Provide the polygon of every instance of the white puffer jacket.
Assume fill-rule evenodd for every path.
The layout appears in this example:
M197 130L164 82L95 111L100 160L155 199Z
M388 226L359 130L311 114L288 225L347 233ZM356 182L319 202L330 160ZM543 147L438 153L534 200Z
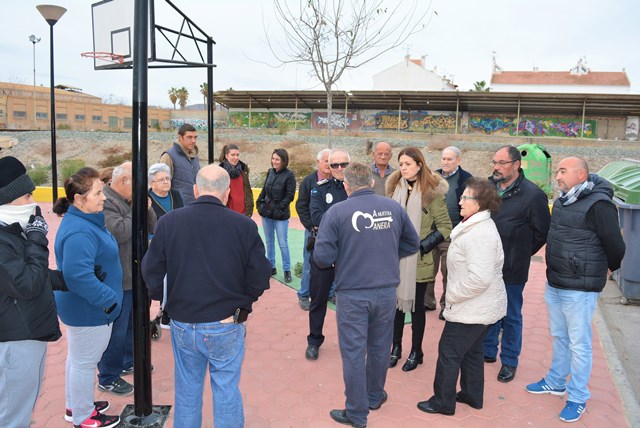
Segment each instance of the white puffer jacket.
M453 230L447 256L448 282L446 293L446 304L444 315L447 321L469 324L492 324L506 316L507 300L505 287L502 276L504 256L501 240L495 225L488 211L481 211L470 217L467 221L459 223Z

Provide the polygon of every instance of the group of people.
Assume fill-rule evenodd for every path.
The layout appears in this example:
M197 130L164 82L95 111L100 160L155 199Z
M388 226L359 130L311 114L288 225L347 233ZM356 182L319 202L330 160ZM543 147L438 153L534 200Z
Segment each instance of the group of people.
M484 396L484 364L501 360L500 382L514 380L522 347L522 305L531 257L546 244L547 280L545 296L553 339L552 365L544 378L525 387L532 394L570 395L559 419L569 422L578 420L586 409L591 362L591 318L609 270L618 269L625 252L610 186L577 157L561 160L555 178L561 193L550 214L546 195L523 175L520 152L513 146L502 147L493 155L490 179L474 178L461 167L461 151L454 146L443 149L440 169L430 170L420 149L406 146L397 155L397 171L390 166L392 147L383 141L373 147L374 165L352 162L345 150L322 150L317 154L318 169L302 180L296 207L305 230L302 282L297 295L300 307L309 311L306 359L316 360L324 340L323 327L330 296L335 293L339 344L343 365L346 405L329 413L334 421L356 427L366 426L368 412L378 410L389 398L384 388L387 372L402 359L402 339L406 314L411 317L411 348L401 370L414 371L424 360L425 311L440 309L439 318L446 321L439 341L432 397L417 404L423 412L453 415L458 402L481 410ZM95 370L98 366L98 389L120 395L129 395L134 387L121 377L133 372L131 267L132 247L131 201L133 193L131 163L127 162L102 175L92 168L82 168L64 182L66 196L55 202L53 211L63 217L54 246L57 270L48 270L47 225L31 195L35 188L19 159L0 158L0 320L0 391L12 391L0 397L0 426L27 426L41 386L47 343L61 337L58 318L66 325L68 348L66 364L66 419L81 427L111 427L119 423L119 417L107 415L108 401L94 401ZM149 170L148 228L151 240L141 268L151 299L163 300L163 324L170 325L175 364L175 427L200 427L204 376L209 367L216 427L242 427L245 420L239 382L248 314L275 274L275 235L280 249L285 282L291 281L287 231L296 184L285 149L276 149L256 205L265 232L266 248L251 217L254 207L247 165L239 160L239 146L230 143L221 150L220 165L199 166L196 128L185 124L179 129L177 142ZM433 288L438 270L442 273L444 295L437 301Z

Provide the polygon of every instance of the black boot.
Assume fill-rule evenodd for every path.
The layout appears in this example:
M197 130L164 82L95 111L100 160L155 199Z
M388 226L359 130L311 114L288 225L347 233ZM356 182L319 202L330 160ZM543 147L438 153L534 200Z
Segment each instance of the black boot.
M412 350L407 360L401 369L406 372L416 369L418 365L423 363L423 352L421 351Z
M399 345L393 345L391 353L390 362L389 367L392 368L396 366L398 362L401 357L401 346Z

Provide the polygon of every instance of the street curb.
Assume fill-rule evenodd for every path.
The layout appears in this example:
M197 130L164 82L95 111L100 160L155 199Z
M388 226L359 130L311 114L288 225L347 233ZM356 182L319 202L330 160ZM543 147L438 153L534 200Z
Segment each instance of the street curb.
M599 338L607 360L610 372L620 394L625 411L625 415L630 427L640 427L640 404L635 395L622 362L619 356L608 325L599 302L594 313L593 322L598 332Z

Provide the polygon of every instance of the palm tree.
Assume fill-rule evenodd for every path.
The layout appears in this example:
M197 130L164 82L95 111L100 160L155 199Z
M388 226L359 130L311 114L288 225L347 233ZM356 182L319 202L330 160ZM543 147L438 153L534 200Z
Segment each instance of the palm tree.
M178 89L174 87L173 87L168 90L168 92L169 98L173 105L173 108L176 109L176 103L178 99Z
M189 92L184 86L177 90L177 92L178 102L182 110L186 107L188 100L189 96Z
M488 92L490 91L490 87L486 87L486 83L483 79L482 81L478 81L474 82L474 87L473 91L478 92Z
M205 107L207 105L208 87L208 83L205 82L200 85L200 93L203 95Z

